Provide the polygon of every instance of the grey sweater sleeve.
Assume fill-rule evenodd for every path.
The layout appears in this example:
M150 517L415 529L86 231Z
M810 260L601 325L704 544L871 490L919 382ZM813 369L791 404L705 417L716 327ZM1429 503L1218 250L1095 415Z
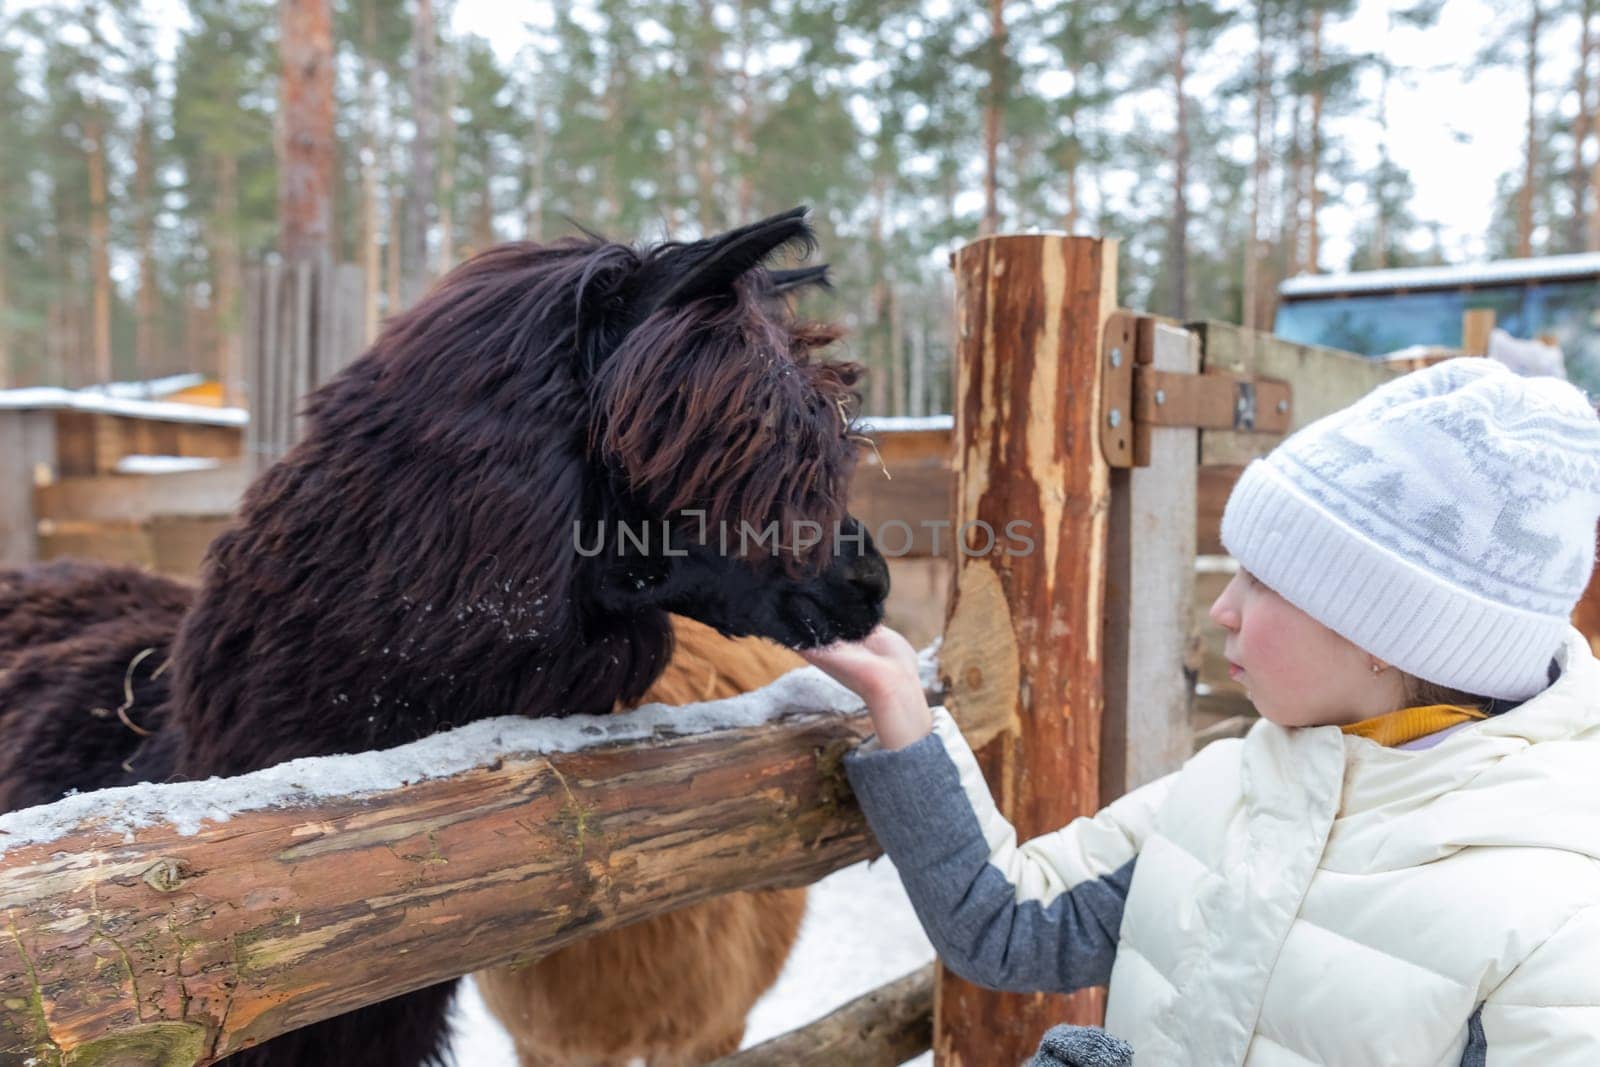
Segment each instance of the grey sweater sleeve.
M1132 879L1138 850L1166 790L1166 778L1136 791L1092 818L1080 818L1061 829L1018 846L1014 831L995 807L975 761L953 720L939 707L933 734L903 749L885 752L871 740L845 758L846 773L879 841L895 863L920 920L940 956L953 971L980 985L1014 991L1067 991L1107 983L1115 955L1124 904Z

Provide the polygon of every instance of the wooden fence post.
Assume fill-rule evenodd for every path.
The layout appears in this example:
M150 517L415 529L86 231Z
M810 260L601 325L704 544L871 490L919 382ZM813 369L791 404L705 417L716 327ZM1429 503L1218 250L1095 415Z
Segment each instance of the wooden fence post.
M1490 336L1495 326L1496 314L1493 309L1470 309L1463 312L1461 351L1470 356L1486 356L1488 352Z
M1197 484L1200 430L1188 427L1149 427L1149 465L1113 469L1108 544L1104 658L1105 705L1102 720L1101 803L1106 803L1175 769L1192 753L1194 734L1191 719L1194 685L1203 659L1199 633L1191 633L1195 587ZM1142 317L1137 322L1137 345L1123 357L1162 371L1198 374L1200 365L1199 340L1192 332Z
M957 279L955 446L956 577L940 660L950 707L976 745L994 737L978 754L1001 809L1025 839L1099 809L1099 735L1103 696L1101 669L1110 473L1098 440L1101 336L1115 302L1117 246L1112 240L1043 235L984 238L959 250L952 259ZM1032 1054L1043 1031L1055 1022L1099 1022L1104 993L1018 996L978 989L941 968L936 999L935 1050L940 1064L968 1066L1018 1063Z

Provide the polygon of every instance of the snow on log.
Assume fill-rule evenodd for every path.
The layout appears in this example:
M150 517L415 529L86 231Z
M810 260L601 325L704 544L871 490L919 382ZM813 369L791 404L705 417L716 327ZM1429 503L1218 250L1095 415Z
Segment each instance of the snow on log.
M203 1064L291 1029L488 965L531 959L587 935L732 890L806 884L877 851L839 769L839 758L871 729L855 698L813 669L805 668L751 695L679 708L649 707L617 716L487 720L390 751L298 761L236 778L100 791L0 817L0 1063Z

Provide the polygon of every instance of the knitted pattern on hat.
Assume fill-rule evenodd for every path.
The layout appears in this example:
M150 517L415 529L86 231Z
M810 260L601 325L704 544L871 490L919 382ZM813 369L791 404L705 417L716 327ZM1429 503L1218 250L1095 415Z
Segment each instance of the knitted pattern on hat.
M1296 607L1365 650L1424 680L1492 697L1522 700L1545 688L1547 667L1594 567L1600 504L1600 417L1580 389L1554 378L1524 378L1490 359L1463 358L1446 361L1390 381L1349 407L1302 428L1245 470L1230 496L1222 522L1222 544L1241 564Z

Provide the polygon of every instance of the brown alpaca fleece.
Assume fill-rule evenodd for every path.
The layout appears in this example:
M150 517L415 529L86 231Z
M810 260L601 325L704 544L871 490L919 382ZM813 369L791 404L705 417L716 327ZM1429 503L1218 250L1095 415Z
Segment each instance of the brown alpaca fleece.
M475 977L487 1006L512 1035L521 1067L603 1067L639 1059L651 1067L690 1067L735 1051L741 1042L749 1009L777 978L797 935L805 906L805 889L730 894L582 940L532 963L481 971ZM678 705L733 696L765 685L805 662L788 650L758 638L724 638L705 625L674 615L674 651L664 673L651 685L642 702Z

